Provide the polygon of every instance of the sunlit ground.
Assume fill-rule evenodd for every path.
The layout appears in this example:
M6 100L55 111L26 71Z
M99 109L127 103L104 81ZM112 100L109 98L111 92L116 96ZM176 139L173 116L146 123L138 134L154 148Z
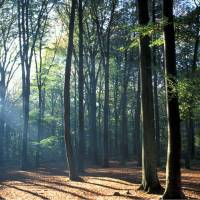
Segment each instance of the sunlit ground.
M21 199L25 200L40 199L59 199L57 200L66 199L136 199L159 199L161 195L154 195L145 193L137 190L141 179L141 169L139 168L129 166L125 167L113 166L110 168L90 168L86 169L86 172L83 177L84 182L71 182L67 177L67 172L60 167L60 169L52 168L49 169L45 168L41 168L36 171L29 171L9 170L1 173L0 192L1 199ZM188 198L196 199L200 199L200 172L198 168L194 170L183 170L183 186L184 192ZM165 171L161 170L159 173L159 177L163 186L165 183Z

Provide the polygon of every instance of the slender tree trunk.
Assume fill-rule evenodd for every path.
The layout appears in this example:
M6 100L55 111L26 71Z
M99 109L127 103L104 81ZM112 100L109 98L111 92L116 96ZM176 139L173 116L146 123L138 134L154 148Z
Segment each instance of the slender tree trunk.
M189 128L191 136L191 150L190 155L191 153L191 159L194 159L195 155L195 131L194 120L192 116L189 120Z
M76 147L78 147L79 139L79 135L77 133L77 73L76 64L74 61L74 69L75 67L74 72L75 70L74 75L74 141L71 143ZM77 148L74 149L75 159L75 163L79 164L78 163L78 159L79 159L78 153L79 149Z
M156 137L156 146L157 162L157 166L160 166L160 156L161 158L160 149L160 128L159 111L158 95L157 86L158 83L157 78L157 73L155 68L154 71L154 77L153 84L154 100L154 104L155 120L155 129L156 135L155 133Z
M149 46L150 42L150 39L148 35L144 36L140 36L140 62L141 84L141 93L142 101L141 105L142 111L143 131L142 144L142 180L141 189L145 189L143 190L154 193L160 192L161 187L158 179L156 165L156 153L155 144L156 146L155 137L154 116L153 101L152 82L151 59L151 51ZM148 0L144 0L142 1L138 0L139 20L139 24L143 26L147 26L149 22L148 7Z
M36 30L33 37L31 43L30 40L30 28L31 30L30 21L31 16L30 7L30 1L28 0L25 2L21 0L17 0L18 22L19 43L20 49L20 56L22 71L22 86L23 116L23 120L22 141L22 154L21 165L22 169L26 169L28 166L27 149L28 137L29 115L30 83L30 72L33 54L33 50L34 50L38 34L41 27L41 20L44 18L43 15L48 2L44 1L43 0L41 9L37 17L37 23Z
M190 128L191 124L190 125L191 121L190 120L186 120L185 122L186 134L187 142L187 146L185 158L185 165L186 169L190 169L191 167L191 150L192 144L191 146L192 140L192 136Z
M192 159L195 157L195 136L194 119L193 107L194 103L193 95L192 93L191 102L190 100L189 117L189 130L188 128L189 133L188 134L192 135L191 136L190 144L187 145L191 145L191 148L188 147L188 151L190 148L190 152L187 153L192 154L188 156ZM196 34L196 38L194 47L194 51L192 63L192 77L190 78L193 78L193 74L194 76L196 71L198 58L199 40L200 36L199 35L199 27L197 27ZM199 23L199 19L197 19L198 24Z
M177 74L176 69L175 46L175 35L173 19L173 0L163 0L163 17L167 19L167 24L164 28L165 64L165 74L166 96L167 106L168 128L168 153L167 157L166 178L166 186L165 191L162 198L165 199L180 199L184 198L181 188L181 173L180 169L181 167L180 163L181 153L181 139L180 124L180 120L178 100L178 94L172 94L172 83L174 88L177 85L176 80Z
M79 171L84 171L84 131L84 109L83 102L84 88L84 84L83 65L83 21L83 15L82 0L79 0L78 10L79 22L79 63L78 78L78 82L79 100L79 144L78 149L79 149L78 153L79 159L79 166L78 164Z
M62 122L61 126L61 130L60 135L62 138L64 135L64 104L63 97L63 93L61 90L60 95L61 109L61 124ZM63 138L60 142L61 152L61 159L63 160L65 157L65 148L64 148L65 146ZM75 135L76 137L76 132Z
M90 113L91 129L91 139L90 143L91 149L92 160L94 164L97 164L98 162L97 156L98 158L97 151L97 141L96 124L96 90L96 86L95 69L95 56L93 52L92 55L90 55L91 63L90 81Z
M134 132L135 132L134 134L135 138L134 136L134 141L136 157L137 162L138 166L141 166L141 136L141 132L140 128L141 124L140 125L141 113L141 100L140 95L141 91L140 87L141 89L140 82L140 69L138 72L138 83L137 88L138 86L137 91L137 99L135 113L135 123Z
M128 78L128 70L127 51L125 51L125 65L122 73L123 75L122 85L121 104L122 102L121 109L121 163L124 164L126 160L127 162L128 156L128 126L127 109L127 96Z
M22 141L22 152L21 165L22 169L26 169L27 167L27 140L28 130L29 110L29 90L28 85L30 85L29 82L29 76L28 78L29 72L29 66L27 62L28 60L28 47L26 35L27 31L26 27L28 20L26 17L28 13L26 14L27 9L25 4L22 1L18 0L18 26L19 36L20 50L20 54L22 70L22 90L23 112L23 122Z
M105 93L104 94L104 115L103 122L104 126L103 135L103 154L103 167L108 167L109 165L109 161L108 154L109 156L108 147L109 124L108 119L109 121L109 48L110 48L109 44L109 40L108 38L107 45L107 51L106 60L107 60L105 65L104 68L105 77L104 88Z
M119 114L118 101L119 89L119 85L118 81L119 77L118 71L116 76L114 86L115 84L114 89L114 124L115 122L114 127L115 136L114 139L114 147L115 145L114 149L115 149L114 151L117 156L119 153L119 132L118 130L119 126L118 128L119 120Z
M11 160L10 149L11 148L10 141L11 136L10 132L11 132L9 124L5 124L5 131L4 129L5 133L5 143L6 145L5 154L4 154L6 159L6 163L5 164Z
M64 126L65 142L67 155L67 159L69 168L69 176L70 180L77 180L77 177L75 165L73 154L73 150L71 137L70 124L70 80L71 66L73 47L73 40L74 28L75 14L76 0L72 0L72 4L70 17L69 32L68 44L67 53L66 64L65 73L64 92Z
M40 144L39 144L41 140L41 136L42 128L41 129L42 124L41 126L42 120L42 93L41 86L39 86L38 89L39 98L38 99L38 103L39 107L38 105L39 110L38 115L38 128L37 139L38 147L37 145L36 156L36 167L39 167L40 165Z
M4 150L4 146L5 130L5 115L4 117L5 111L5 97L6 93L5 78L5 71L3 67L4 66L0 66L0 73L1 77L0 84L0 166L4 166L5 162L4 164L4 155L5 157L4 152L5 154Z
M115 1L112 1L112 8L110 18L106 32L105 39L104 36L100 33L102 33L100 29L102 28L100 25L99 21L98 16L96 16L97 30L98 39L100 47L101 54L104 70L105 79L104 82L104 105L103 124L103 167L109 167L109 151L108 147L109 139L109 77L110 71L109 73L110 59L110 41L111 31L111 27L113 20L113 16L115 11L116 3Z
M157 166L160 166L160 155L161 157L160 150L160 133L159 110L158 94L157 81L158 83L157 72L157 67L156 46L153 46L152 49L152 59L153 75L154 79L153 80L153 87L154 105L155 127L156 143L157 161ZM152 3L152 21L154 25L156 21L156 15L155 0L153 0ZM154 40L154 35L153 38Z
M30 79L27 77L25 85L25 90L23 92L23 125L22 142L22 160L21 165L22 169L27 169L28 165L27 150L28 134L28 130L29 114L29 104L30 88Z
M98 109L98 130L99 128L98 133L98 137L97 137L99 152L98 150L99 154L99 160L101 161L103 151L102 153L102 145L103 141L102 132L103 134L102 129L102 120L101 122L102 117L101 112L102 114L102 106L103 108L101 98L102 85L102 81L101 76L99 82L100 82L99 85L98 101L99 106Z

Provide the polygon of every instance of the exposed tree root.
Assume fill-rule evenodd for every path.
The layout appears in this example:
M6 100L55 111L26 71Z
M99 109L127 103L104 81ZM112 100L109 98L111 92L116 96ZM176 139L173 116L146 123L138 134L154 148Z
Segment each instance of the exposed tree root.
M83 182L84 181L81 177L77 176L73 177L70 177L71 182L72 181L79 182Z
M177 191L173 190L174 191L167 190L167 192L166 190L161 198L162 199L187 199L183 192L181 191L175 190Z

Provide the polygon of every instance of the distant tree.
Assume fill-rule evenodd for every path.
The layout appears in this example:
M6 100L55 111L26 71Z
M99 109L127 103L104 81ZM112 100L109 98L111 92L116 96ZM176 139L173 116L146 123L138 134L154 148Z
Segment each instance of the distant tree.
M128 156L128 124L127 107L127 103L128 105L127 98L127 94L129 78L129 74L130 69L128 59L128 52L129 51L125 50L124 55L124 65L122 70L122 78L121 95L121 136L120 140L121 156L121 163L124 164L126 160L127 162Z
M46 0L43 0L39 7L39 8L36 13L33 14L32 10L31 10L33 5L34 7L39 2L34 2L18 0L17 2L18 20L18 29L19 39L20 53L20 57L22 73L22 91L23 113L23 122L22 145L22 156L21 165L22 169L26 169L28 167L27 148L28 132L29 120L30 98L30 77L32 60L36 43L41 26L42 20L44 19L44 15L46 12L46 10L48 3ZM30 20L33 20L34 17L35 21L32 25ZM32 30L31 26L34 26L34 30ZM35 20L35 15L36 15L36 19Z
M93 18L96 24L97 28L97 33L100 51L101 56L102 60L102 64L104 69L105 78L104 85L104 108L103 125L104 129L103 130L103 166L108 168L109 164L109 154L108 150L109 126L109 77L110 53L110 45L111 29L112 27L115 10L117 3L116 1L112 1L111 3L109 2L104 2L106 8L109 4L109 8L111 8L111 10L107 21L107 25L105 27L102 23L101 20L105 23L106 21L99 17L103 17L102 13L99 14L98 9L98 3L93 1L92 6L92 10Z
M0 7L0 13L2 17L0 21L1 25L0 26L0 38L1 36L0 45L0 165L4 165L5 154L4 150L6 149L5 146L5 140L7 136L6 130L6 120L7 116L6 111L7 97L10 83L15 73L19 67L18 63L17 65L17 60L19 56L19 51L16 51L17 46L15 42L17 38L16 35L16 29L14 29L14 28L16 24L16 19L15 10L12 3L8 1L9 2L5 3L3 8Z
M86 82L86 90L88 98L88 120L90 133L89 146L89 154L91 158L91 161L95 164L97 164L98 160L97 135L97 105L96 107L97 101L97 84L99 73L100 65L102 64L97 65L98 60L99 62L98 55L98 42L96 34L96 25L92 19L91 18L91 13L88 13L88 17L84 17L85 33L84 31L85 38L84 42L85 50L85 58L87 69L86 78L87 76L88 81L84 81Z
M135 150L136 158L138 166L141 166L142 162L141 164L141 121L140 123L141 115L141 92L140 75L140 71L138 71L137 89L136 100L136 104L134 120L135 124L134 129L134 136L135 146Z

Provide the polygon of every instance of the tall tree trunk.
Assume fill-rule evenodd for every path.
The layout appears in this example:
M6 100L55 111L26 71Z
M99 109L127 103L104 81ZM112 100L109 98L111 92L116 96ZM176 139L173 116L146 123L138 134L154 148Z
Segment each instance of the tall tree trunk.
M115 132L114 141L114 151L117 156L119 153L119 133L118 129L119 123L119 112L118 103L119 87L119 83L117 82L119 82L118 78L119 80L119 75L118 70L120 69L117 69L117 73L116 77L114 81L114 134Z
M77 70L75 60L74 62L74 69L75 67L74 72L74 128L73 126L74 132L74 139L72 143L75 147L78 147L79 139L79 135L77 133ZM78 163L78 159L79 159L78 153L79 149L77 148L74 149L75 159L75 163L79 164Z
M187 144L185 159L185 165L186 169L190 169L191 167L191 150L192 144L191 146L192 140L192 134L190 133L194 130L190 130L191 126L190 122L191 124L191 121L190 120L186 120L185 123L186 132Z
M73 154L73 150L71 137L70 124L70 80L71 66L73 47L73 40L74 28L75 14L76 0L72 0L71 12L70 16L69 33L68 44L67 53L66 64L65 73L64 92L64 126L65 142L67 155L67 159L69 168L69 176L70 180L77 180L77 177L75 165Z
M95 56L94 51L91 56L90 54L91 64L90 81L90 116L91 128L91 135L90 139L91 138L90 142L91 150L92 160L94 164L97 164L98 161L97 156L98 158L97 151L97 141L96 124L96 89L96 85L95 68Z
M104 85L104 89L105 93L104 94L104 112L103 123L104 127L103 132L103 167L108 167L109 165L109 161L108 154L109 156L108 147L109 127L109 93L109 50L110 46L109 43L110 38L108 38L107 43L106 63L104 66L105 80Z
M102 133L103 133L102 128L102 120L101 122L102 117L101 112L102 114L102 106L103 108L102 104L101 97L102 92L101 94L103 88L102 87L102 80L100 75L99 83L99 87L98 100L98 105L99 103L98 110L98 134L97 138L98 144L97 143L98 147L99 151L98 150L99 159L101 162L102 152L103 154L102 149L102 142L103 138Z
M181 173L180 168L181 168L180 164L181 152L181 139L180 124L180 120L178 100L178 96L172 92L173 87L176 87L176 79L177 75L176 68L175 45L175 35L173 17L173 0L163 0L163 16L167 21L167 25L165 25L164 29L165 63L165 74L166 96L167 106L168 128L168 153L167 157L166 178L166 186L165 191L162 198L165 199L180 199L184 198L181 188Z
M60 106L61 112L60 110L61 116L61 129L60 134L59 134L61 138L64 136L64 106L63 97L63 93L61 90L60 95ZM65 154L64 141L65 140L61 139L60 144L60 153L61 151L60 158L63 160L65 158Z
M6 80L5 75L6 77L5 71L3 66L0 66L0 77L1 75L0 84L0 166L4 166L5 162L4 164L4 155L5 157L4 152L5 154L4 149L5 132L5 106L6 102L5 104L6 92Z
M30 22L31 14L30 10L31 4L30 6L31 1L28 0L25 2L21 0L17 0L18 22L19 43L20 49L20 56L22 71L22 90L23 112L23 120L22 141L22 154L21 165L22 169L26 169L28 167L27 148L28 138L29 114L29 110L30 88L30 72L33 54L33 53L38 36L41 26L41 20L44 19L44 15L46 8L48 2L44 1L43 0L42 5L39 13L37 17L37 24L36 29L34 35L31 31L30 33L31 27ZM33 36L32 41L30 41L30 37L31 33Z
M189 114L189 127L188 132L189 130L188 136L192 138L189 140L187 140L191 142L187 144L191 146L191 147L192 148L188 147L188 150L191 150L187 153L191 155L187 155L192 159L193 159L195 155L195 134L194 121L194 117L193 108L194 102L193 93L190 101ZM194 51L192 63L192 74L191 72L192 77L190 78L193 78L193 74L194 76L196 71L198 58L199 40L200 36L199 35L199 27L198 25L196 32L196 38L194 47ZM197 18L197 22L199 25L199 18Z
M22 141L22 149L21 168L26 170L27 166L27 140L28 130L29 110L29 90L28 86L30 85L29 82L29 66L27 62L28 60L28 46L26 37L27 31L27 27L26 27L28 20L26 17L29 14L25 12L29 11L28 10L28 3L26 6L22 1L18 0L18 26L19 36L20 50L20 54L22 70L22 90L23 112L23 122Z
M134 141L136 157L137 162L138 166L141 166L141 132L140 128L141 124L140 125L141 117L141 99L140 95L141 91L140 78L140 69L138 72L138 83L137 88L138 86L137 91L137 99L135 113L135 117L134 122L135 120L134 133Z
M124 164L126 160L127 162L128 156L128 126L127 109L127 96L128 78L128 68L127 53L127 49L125 52L125 65L122 74L123 74L122 81L122 86L121 103L121 163Z
M157 156L156 154L157 160L157 166L160 166L160 156L161 158L160 149L160 128L159 107L158 98L157 83L158 85L157 76L157 72L155 68L154 71L154 77L153 84L154 100L154 104L155 120L155 128L156 144L156 148Z
M143 132L142 143L142 180L141 189L150 192L160 192L161 187L158 179L156 165L156 153L155 144L156 146L155 137L154 116L153 101L152 82L151 59L151 51L149 46L150 42L150 39L148 35L144 36L140 36L140 62L141 84L141 92L142 102L141 106L142 110ZM138 0L139 22L140 26L145 26L149 24L148 5L148 0L144 0L142 1Z
M157 161L157 166L160 166L160 155L161 157L160 150L160 133L159 110L158 94L157 83L158 85L157 71L157 67L156 46L153 46L152 49L152 58L153 76L153 88L154 104L155 128L156 143ZM156 20L156 9L155 0L153 0L152 3L152 23L155 24ZM153 38L154 40L154 35Z
M110 56L110 44L111 28L113 20L113 16L115 11L116 3L116 1L112 1L112 7L111 11L110 18L106 32L106 35L103 36L102 33L102 28L99 21L98 17L97 15L95 21L97 25L97 34L100 48L102 60L104 71L105 78L104 83L104 105L103 124L103 166L105 167L109 167L109 148L108 150L109 136L109 76ZM95 2L94 5L95 6L96 6Z
M79 159L79 163L78 165L79 171L83 171L84 169L84 109L83 102L84 88L84 84L83 65L83 15L82 0L79 0L78 10L79 22L79 63L78 78L78 82L79 100L79 138L78 149L79 149L78 153Z
M24 82L23 100L23 124L22 141L22 153L21 168L23 169L27 169L28 165L27 151L28 133L29 114L29 107L30 89L30 75L27 75L26 80Z
M36 167L39 167L40 165L40 144L39 144L41 140L42 124L41 125L42 121L42 90L40 85L38 88L39 99L38 97L38 103L39 107L38 105L39 110L38 115L38 120L37 124L38 122L37 126L38 130L36 131L38 131L37 136L37 142L38 144L36 152Z

